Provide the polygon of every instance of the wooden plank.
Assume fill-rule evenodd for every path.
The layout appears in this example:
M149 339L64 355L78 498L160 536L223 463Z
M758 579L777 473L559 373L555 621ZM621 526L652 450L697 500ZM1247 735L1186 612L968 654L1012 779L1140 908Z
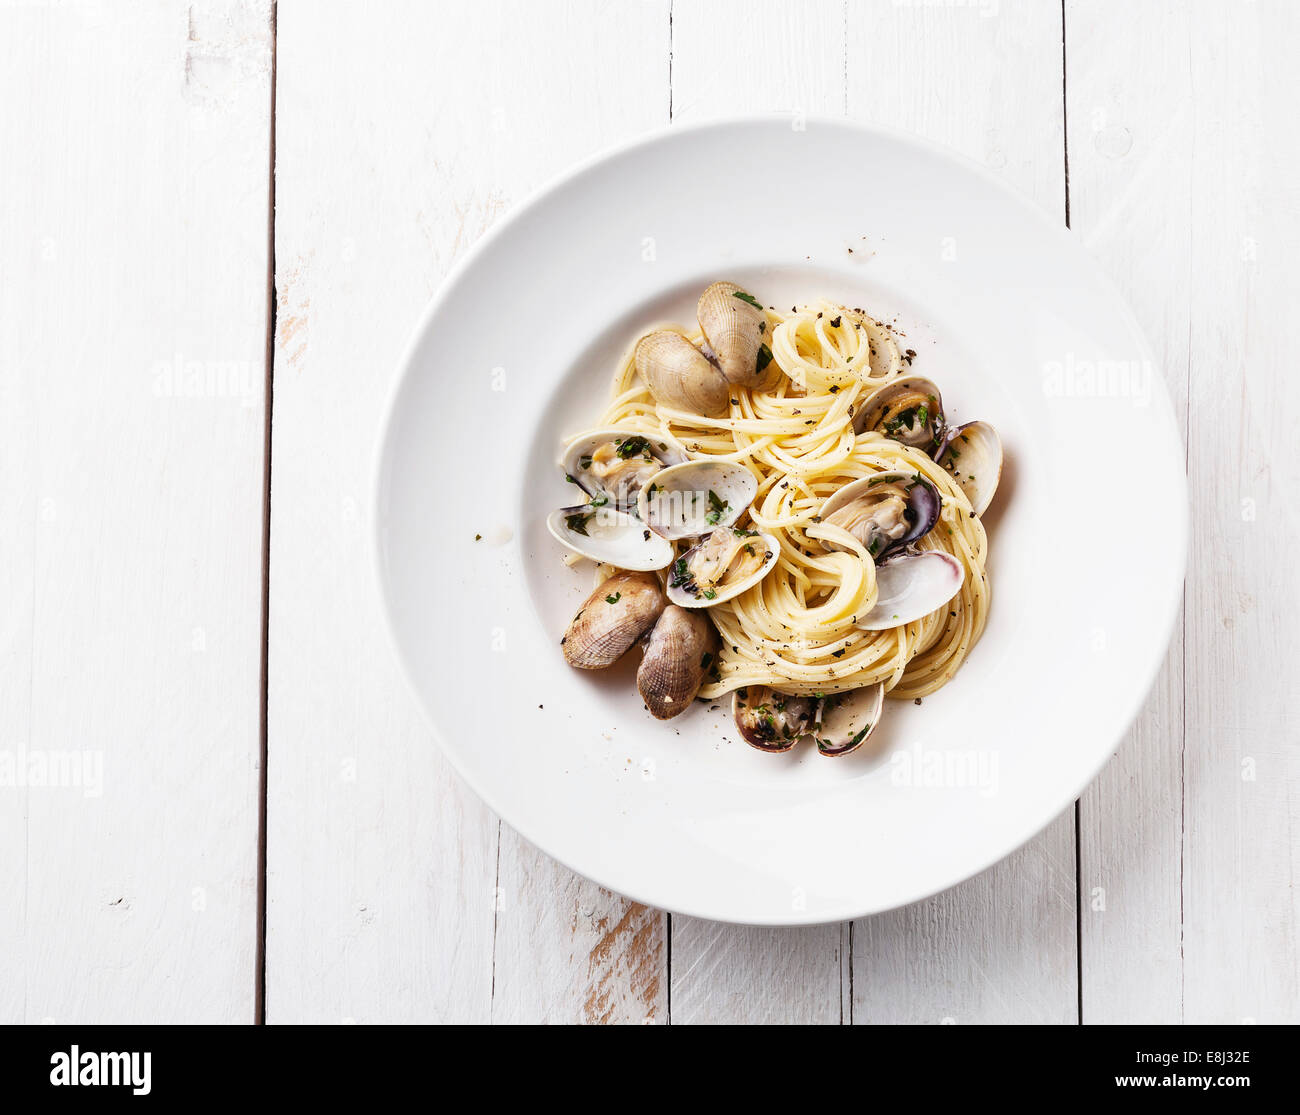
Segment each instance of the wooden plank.
M510 204L581 157L667 119L668 3L610 5L584 0L546 6L513 0L477 5L282 3L279 9L277 284L280 302L275 385L271 586L268 1005L270 1020L642 1020L667 1017L663 918L592 887L515 839L456 779L434 748L385 642L371 589L366 519L373 436L406 339L445 271Z
M497 931L496 978L492 1016L494 1022L667 1024L668 1020L667 914L612 894L557 864L503 825L500 906Z
M3 480L0 561L0 828L6 849L0 929L0 1018L7 1022L252 1022L256 997L264 400L268 285L271 5L199 1L189 4L7 6L0 44L0 196L0 238L7 260L0 287L0 476Z
M1300 1022L1300 893L1296 833L1300 825L1296 742L1300 737L1300 640L1300 600L1293 591L1300 522L1291 496L1300 474L1293 443L1293 417L1300 412L1300 341L1290 324L1300 293L1293 246L1300 241L1300 213L1287 186L1300 180L1300 146L1291 111L1300 88L1292 47L1300 38L1300 9L1291 3L1197 5L1190 71L1193 75L1192 260L1189 468L1195 520L1187 589L1187 657L1184 820L1184 1009L1186 1022Z
M1151 341L1181 419L1186 417L1189 360L1193 127L1190 12L1185 5L1132 5L1104 2L1072 3L1066 4L1066 24L1071 224L1117 282ZM1165 667L1147 706L1111 762L1084 795L1080 803L1081 995L1084 1022L1105 1024L1183 1021L1182 893L1184 681L1181 619Z
M820 0L794 5L777 0L675 0L673 7L672 93L674 121L690 121L750 112L773 111L799 115L841 115L844 110L844 6L837 0ZM672 1019L674 1023L838 1023L842 1016L842 941L848 934L837 925L791 930L756 929L675 916L672 920Z
M847 104L850 115L908 129L948 145L987 165L1049 212L1063 215L1064 179L1060 9L1052 4L992 1L965 5L850 5L847 10ZM1077 1018L1077 978L1074 819L1071 809L1018 853L960 887L912 907L854 923L852 952L853 1022L1071 1022Z

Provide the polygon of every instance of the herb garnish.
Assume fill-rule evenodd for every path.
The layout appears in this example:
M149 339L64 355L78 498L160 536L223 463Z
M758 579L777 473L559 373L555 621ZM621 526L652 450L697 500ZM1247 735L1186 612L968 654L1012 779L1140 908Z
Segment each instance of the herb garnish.
M638 436L629 438L617 443L616 451L619 458L624 460L643 452L648 452L649 448L648 440L644 437Z
M761 311L763 308L760 302L755 299L751 294L742 291L733 292L733 297L743 301Z

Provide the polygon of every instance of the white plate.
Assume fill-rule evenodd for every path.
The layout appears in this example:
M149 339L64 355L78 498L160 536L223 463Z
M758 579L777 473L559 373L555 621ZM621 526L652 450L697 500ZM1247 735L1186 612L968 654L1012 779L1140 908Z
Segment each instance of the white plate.
M379 581L398 655L449 759L483 799L525 838L583 875L641 901L703 918L771 925L818 923L894 908L951 886L1009 854L1065 809L1103 765L1139 708L1163 657L1181 592L1188 517L1182 452L1166 391L1136 324L1114 289L1066 231L976 165L912 137L836 121L754 119L667 130L586 165L536 196L488 234L452 274L426 314L406 356L381 445L375 505ZM917 356L914 369L940 384L950 417L993 421L1010 457L996 505L990 512L992 611L986 634L953 682L921 706L890 701L872 754L829 761L805 746L786 756L763 755L741 742L724 714L698 706L666 725L643 712L629 662L601 675L568 669L557 645L565 624L590 587L590 569L568 570L543 523L548 510L574 498L556 465L562 435L595 423L618 354L653 321L689 321L700 289L725 277L782 306L821 295L899 322Z

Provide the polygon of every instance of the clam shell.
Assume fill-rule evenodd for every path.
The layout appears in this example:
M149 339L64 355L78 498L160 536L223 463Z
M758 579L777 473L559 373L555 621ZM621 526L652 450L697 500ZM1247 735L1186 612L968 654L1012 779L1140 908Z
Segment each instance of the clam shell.
M924 617L944 606L958 593L964 580L964 567L952 555L938 551L927 551L919 554L904 555L876 569L878 599L876 604L869 614L857 618L856 627L871 631L891 629Z
M908 506L916 515L907 532L881 549L879 553L872 555L878 566L897 558L906 547L928 533L938 520L941 510L941 500L937 488L927 479L919 474L900 471L889 471L862 478L844 486L827 498L819 512L819 518L824 521L846 505L883 484L895 482L909 485ZM823 539L823 545L828 549L842 549L839 544Z
M707 534L718 527L732 526L749 507L757 491L758 482L748 468L733 462L700 459L669 467L656 474L650 484L642 488L638 501L637 515L651 529L665 538L674 540Z
M637 518L608 506L594 507L591 503L557 509L547 516L547 527L553 537L568 549L590 559L634 571L649 571L665 568L673 562L674 551L670 543L650 530Z
M691 562L716 532L716 529L674 562L669 573L667 593L670 602L684 608L708 608L729 600L757 584L775 568L780 556L779 542L775 537L760 533L742 535L744 544L751 544L764 555L761 566L749 575L729 584L713 586L701 590L690 573ZM736 534L734 527L718 528ZM712 592L713 596L706 596L705 592Z
M711 284L702 294L697 306L698 321L705 338L728 382L741 387L770 391L779 383L781 372L766 344L770 338L766 314L754 297L737 284L723 281Z
M1002 471L1003 451L999 436L992 424L976 420L952 429L943 449L937 456L937 462L952 474L967 496L976 515L982 515L991 503L997 490Z
M885 692L883 683L839 694L829 695L819 703L816 728L813 733L819 754L829 757L840 757L851 753L861 747L874 731L881 719Z
M734 691L732 712L733 719L744 741L757 749L770 753L782 753L790 750L805 736L814 731L818 702L814 698L785 695L766 686L753 685Z
M943 447L945 421L941 395L938 388L932 381L920 376L908 376L880 386L858 405L854 418L854 433L860 434L867 430L876 430L888 437L933 456ZM890 429L890 425L898 420L897 408L910 396L920 396L926 413L923 421L918 410L907 428ZM917 420L921 420L921 429L914 429Z
M718 637L712 623L700 611L691 611L668 604L652 629L637 675L638 690L649 711L656 719L670 719L684 712L695 698L704 678L710 656L717 651Z
M566 661L572 666L583 669L600 669L613 665L657 620L667 604L658 579L647 572L625 572L609 577L591 593L568 626L561 642Z
M684 411L710 417L719 417L728 414L731 386L722 371L705 357L685 336L672 331L657 331L642 337L636 347L634 357L637 370L646 383L657 402Z
M685 462L688 458L686 451L675 439L663 434L640 434L625 429L603 428L588 431L574 437L565 448L560 461L561 468L585 492L592 497L607 496L618 511L634 512L641 486L610 485L593 471L592 455L603 445L611 444L636 447L627 459L636 462L647 456L651 459L645 463L665 467Z

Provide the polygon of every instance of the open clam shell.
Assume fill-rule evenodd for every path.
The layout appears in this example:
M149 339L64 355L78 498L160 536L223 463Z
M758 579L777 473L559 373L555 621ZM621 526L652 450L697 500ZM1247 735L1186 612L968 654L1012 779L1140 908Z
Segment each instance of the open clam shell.
M813 733L819 754L829 757L840 757L854 752L865 743L881 720L886 686L882 683L843 693L827 695L819 704L816 728Z
M633 516L608 506L591 503L557 509L547 516L547 527L554 538L570 550L590 559L633 571L650 571L665 568L673 562L674 552L672 545Z
M646 525L665 538L674 540L704 535L720 527L732 526L749 507L757 491L758 481L744 465L723 461L693 460L667 468L656 474L641 490L636 513Z
M880 723L886 686L882 683L820 698L788 695L768 687L753 685L737 690L733 696L732 718L745 741L757 749L771 753L789 752L804 737L814 738L819 754L829 757L838 757L849 754L861 747Z
M919 473L888 471L855 481L842 487L826 500L819 513L820 521L841 527L857 537L878 565L898 557L911 544L926 534L937 523L941 509L941 498L936 487ZM835 542L823 541L827 549L841 549Z
M609 428L592 430L577 436L566 447L560 463L565 472L580 488L594 499L603 496L611 501L617 511L634 512L640 492L650 478L663 469L687 461L687 454L680 444L666 435L645 435L626 430Z
M1002 472L1003 452L1000 438L993 426L986 422L977 420L962 425L951 430L943 448L936 458L938 463L952 474L967 496L976 515L982 515L991 503L996 492Z
M868 631L888 630L922 618L946 605L959 592L964 580L964 567L952 555L939 551L926 552L902 556L876 569L877 601L870 613L857 618L856 627Z
M684 608L708 608L729 600L757 584L774 569L780 555L779 541L773 536L729 527L718 527L673 563L668 578L667 596L672 603Z
M814 731L818 704L817 698L786 695L765 686L753 685L736 690L733 695L732 716L743 739L753 747L769 753L789 752L802 738Z
M854 418L854 428L856 435L868 430L875 430L894 440L933 456L943 447L945 432L945 420L940 391L933 382L921 376L907 376L879 387L858 405Z

